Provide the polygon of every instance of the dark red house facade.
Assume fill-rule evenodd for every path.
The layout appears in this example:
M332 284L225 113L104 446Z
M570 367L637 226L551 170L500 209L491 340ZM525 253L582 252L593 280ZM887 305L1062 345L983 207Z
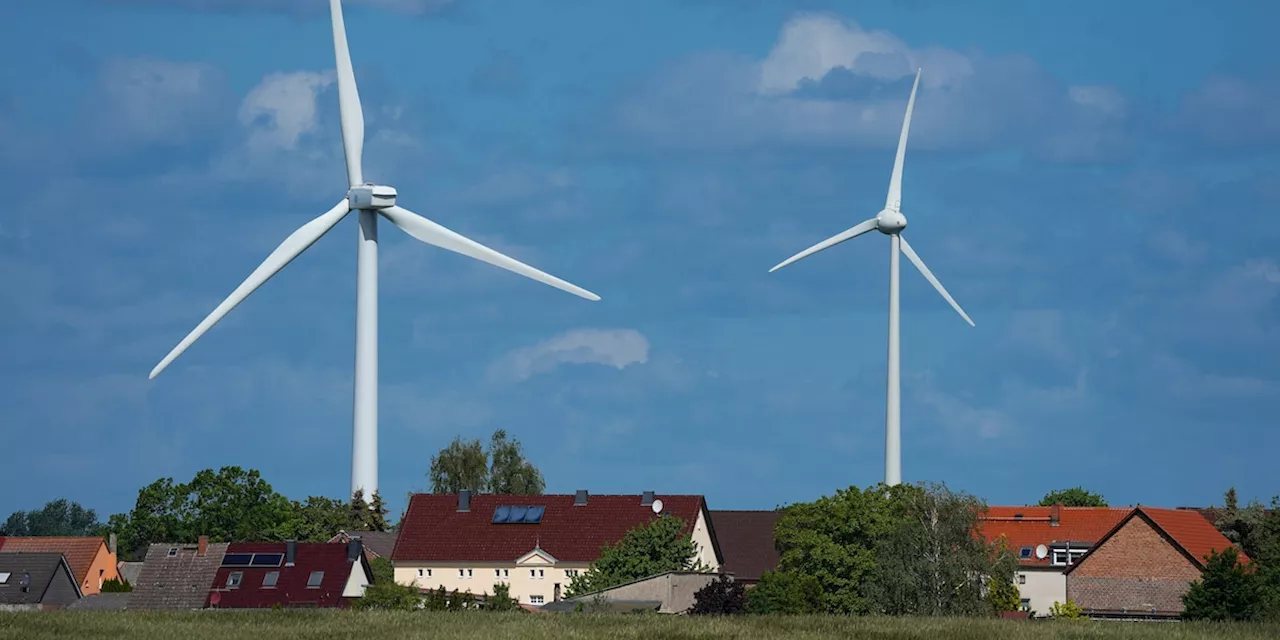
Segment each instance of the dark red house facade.
M206 604L209 608L270 608L276 606L294 608L304 607L333 608L347 607L353 599L361 596L365 587L373 582L372 572L359 539L346 544L284 542L280 543L230 543L214 578Z

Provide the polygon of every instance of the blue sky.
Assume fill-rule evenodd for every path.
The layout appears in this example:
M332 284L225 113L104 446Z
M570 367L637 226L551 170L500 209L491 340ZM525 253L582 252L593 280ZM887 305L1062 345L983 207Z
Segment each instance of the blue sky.
M1219 501L1226 487L1267 500L1277 487L1280 257L1280 55L1267 32L1280 10L1260 2L894 2L349 0L346 21L368 124L365 177L398 187L401 205L602 295L596 304L417 242L382 224L380 484L396 510L425 482L430 457L457 435L483 438L500 426L522 441L553 491L704 493L713 508L767 508L882 479L888 243L874 233L770 275L778 260L876 213L882 203L914 66L924 67L903 184L908 239L978 325L970 327L903 261L903 480L938 480L1001 504L1032 503L1050 489L1083 484L1118 504L1193 505ZM0 483L0 512L32 508L63 495L106 514L130 509L140 485L226 464L255 468L287 496L344 495L349 485L356 223L349 217L200 340L153 382L146 373L293 229L332 206L345 192L328 15L320 0L61 0L23 3L0 27L0 174L10 198L0 221L0 393L8 482Z

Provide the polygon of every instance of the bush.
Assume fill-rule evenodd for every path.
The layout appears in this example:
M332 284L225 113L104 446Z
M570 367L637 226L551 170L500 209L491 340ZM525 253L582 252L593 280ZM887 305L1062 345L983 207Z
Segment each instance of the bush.
M1053 618L1068 619L1072 620L1084 618L1084 612L1082 608L1075 604L1072 599L1068 599L1065 604L1055 601L1050 610L1050 614Z
M419 609L422 599L417 587L410 585L403 585L391 581L371 584L366 589L362 598L355 599L352 605L355 609L373 610L392 610L409 611Z
M1182 617L1187 620L1234 621L1252 621L1262 617L1267 595L1262 581L1252 567L1246 567L1239 562L1237 548L1229 547L1221 553L1210 552L1201 579L1193 582L1182 598L1184 606Z
M745 613L745 597L743 585L730 579L726 574L721 574L717 579L709 582L694 594L694 605L690 608L689 613L699 615L731 615Z
M119 593L132 591L132 585L122 576L118 579L110 579L103 582L100 591L102 593Z
M493 586L494 591L493 595L487 598L485 609L491 611L510 611L518 608L518 602L509 595L509 585L502 583L498 583Z
M821 583L814 577L807 574L769 571L763 575L761 581L746 594L746 611L755 614L789 614L794 615L823 613L823 592Z

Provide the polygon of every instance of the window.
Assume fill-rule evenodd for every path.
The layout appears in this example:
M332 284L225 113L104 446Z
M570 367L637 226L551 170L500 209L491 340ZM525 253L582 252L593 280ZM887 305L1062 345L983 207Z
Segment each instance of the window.
M10 572L0 572L0 585L7 584L11 574Z
M465 570L463 569L458 569L458 574L460 578L461 578L465 576Z
M1063 566L1072 564L1086 553L1087 549L1083 548L1072 548L1068 546L1052 547L1051 554L1051 564L1055 566Z
M509 577L509 569L495 569L495 576L501 579L505 579Z
M571 578L577 577L580 573L580 570L576 569L566 569L565 572L566 577Z
M1025 574L1018 574L1017 577L1017 584L1021 585L1026 583L1026 578Z
M544 596L540 595L530 595L530 604L542 605L545 601Z
M1022 598L1020 601L1020 611L1030 611L1030 598Z
M167 553L167 557L176 557L178 554L178 547L170 547Z
M1033 548L1029 546L1024 546L1020 548L1019 554L1020 558L1027 559L1032 558Z
M228 576L226 586L229 589L238 588L242 582L243 572L236 571L238 572L231 572Z
M307 584L307 588L320 588L324 575L324 571L312 571L309 576Z
M262 588L275 588L277 584L279 576L279 571L271 571L266 574L264 578Z

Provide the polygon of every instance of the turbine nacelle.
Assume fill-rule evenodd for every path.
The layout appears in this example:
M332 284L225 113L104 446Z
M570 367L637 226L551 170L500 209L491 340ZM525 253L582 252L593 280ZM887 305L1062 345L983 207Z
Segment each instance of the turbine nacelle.
M382 185L375 185L370 183L350 188L347 197L351 210L372 210L385 209L395 206L397 193L393 187Z
M888 209L884 209L875 217L876 225L876 229L882 233L888 235L899 234L907 225L907 221L904 215L900 211Z

